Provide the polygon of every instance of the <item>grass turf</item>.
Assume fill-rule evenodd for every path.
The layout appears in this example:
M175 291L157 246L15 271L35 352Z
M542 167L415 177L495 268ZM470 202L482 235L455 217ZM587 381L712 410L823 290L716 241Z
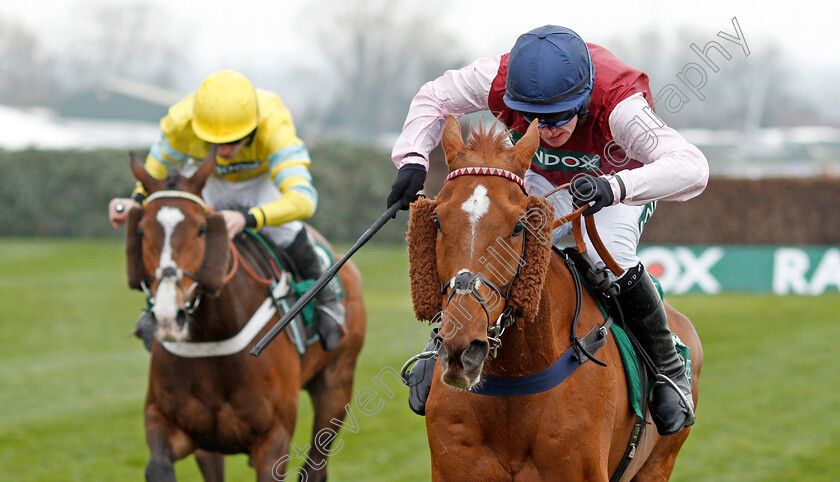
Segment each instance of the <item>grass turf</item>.
M106 241L63 241L2 238L0 268L0 481L141 480L148 455L144 440L142 412L149 358L137 340L127 336L144 301L142 294L127 289L121 243ZM834 415L840 411L840 377L832 362L833 345L840 339L840 294L812 298L738 295L668 297L670 302L694 321L705 350L697 424L678 458L673 480L743 481L748 480L840 480L840 420ZM356 376L355 389L376 389L386 404L378 414L367 416L355 412L359 432L340 431L341 449L329 459L331 480L428 480L429 458L423 419L408 411L407 389L390 384L396 395L391 399L372 380L386 366L398 370L408 355L405 345L421 348L429 331L413 322L408 287L405 248L369 245L353 256L364 276L369 325ZM309 442L312 414L304 393L292 446L304 447ZM228 480L254 480L244 455L227 457ZM179 480L201 480L193 457L175 464ZM302 463L292 454L292 463Z

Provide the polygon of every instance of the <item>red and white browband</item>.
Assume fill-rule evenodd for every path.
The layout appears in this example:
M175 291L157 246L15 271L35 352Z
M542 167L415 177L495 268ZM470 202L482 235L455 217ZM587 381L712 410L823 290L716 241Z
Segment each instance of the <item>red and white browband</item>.
M446 182L457 177L465 175L486 175L503 177L517 183L523 192L527 193L523 179L514 173L503 169L484 167L467 167L454 170L446 177Z

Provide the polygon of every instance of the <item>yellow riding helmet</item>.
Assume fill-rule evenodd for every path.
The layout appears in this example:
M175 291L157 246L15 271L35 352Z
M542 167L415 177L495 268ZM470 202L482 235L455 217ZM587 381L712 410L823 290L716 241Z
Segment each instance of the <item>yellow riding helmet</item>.
M243 75L234 71L226 70L211 74L201 84L195 94L194 102L192 127L196 135L204 141L215 144L229 143L243 138L253 131L258 125L259 116L255 89L249 80Z

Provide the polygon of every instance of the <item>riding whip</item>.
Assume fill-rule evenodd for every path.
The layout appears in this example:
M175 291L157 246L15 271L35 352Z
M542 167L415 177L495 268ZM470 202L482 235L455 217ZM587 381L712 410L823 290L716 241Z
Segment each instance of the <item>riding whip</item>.
M252 356L258 356L286 327L336 274L346 261L360 248L382 227L393 218L402 205L398 202L387 209L373 225L366 231L346 254L328 270L319 277L310 289L306 291L271 329L249 352Z

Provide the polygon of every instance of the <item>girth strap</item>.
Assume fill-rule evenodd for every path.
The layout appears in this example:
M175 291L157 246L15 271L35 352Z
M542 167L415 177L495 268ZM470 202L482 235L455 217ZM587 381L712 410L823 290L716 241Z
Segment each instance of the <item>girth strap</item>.
M609 327L613 324L613 316L608 317L603 326L597 323L591 331L581 339L577 336L577 330L582 302L582 288L581 283L575 263L568 255L564 255L564 261L574 281L576 299L575 308L575 313L572 321L571 332L572 348L574 348L577 359L582 363L589 359L601 366L606 367L606 364L593 356L593 354L606 344L606 339Z

